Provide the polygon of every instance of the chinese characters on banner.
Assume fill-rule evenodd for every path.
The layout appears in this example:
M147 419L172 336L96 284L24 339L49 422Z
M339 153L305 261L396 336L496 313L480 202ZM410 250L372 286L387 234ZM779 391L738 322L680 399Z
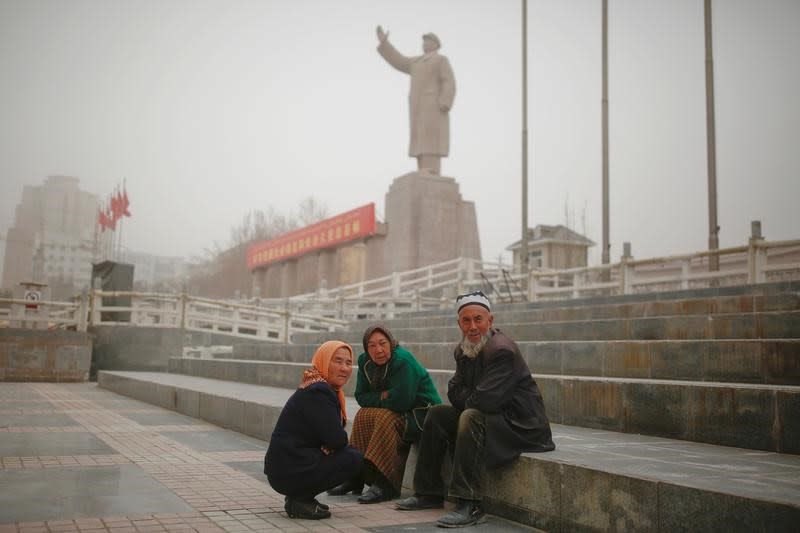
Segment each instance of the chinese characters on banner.
M303 255L308 253L372 235L376 230L374 202L270 240L257 243L250 246L247 252L247 265L250 270L276 262Z

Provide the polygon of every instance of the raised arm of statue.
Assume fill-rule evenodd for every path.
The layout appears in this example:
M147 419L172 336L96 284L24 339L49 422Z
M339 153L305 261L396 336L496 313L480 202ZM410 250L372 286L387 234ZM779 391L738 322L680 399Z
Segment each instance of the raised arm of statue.
M412 58L403 55L394 48L392 44L388 40L388 32L384 32L381 26L379 25L376 30L378 35L379 43L377 50L380 54L391 66L400 71L409 74L410 72Z
M381 25L377 25L376 31L378 38L380 44L388 39L388 32L384 32Z

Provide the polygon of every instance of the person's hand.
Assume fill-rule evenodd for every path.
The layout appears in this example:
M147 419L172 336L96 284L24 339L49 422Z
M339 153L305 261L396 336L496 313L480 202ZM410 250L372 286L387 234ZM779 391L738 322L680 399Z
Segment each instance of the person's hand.
M325 455L329 455L333 453L333 450L325 446L321 446L321 450Z
M388 38L389 33L384 31L380 24L376 27L376 32L380 43L381 43L385 42Z

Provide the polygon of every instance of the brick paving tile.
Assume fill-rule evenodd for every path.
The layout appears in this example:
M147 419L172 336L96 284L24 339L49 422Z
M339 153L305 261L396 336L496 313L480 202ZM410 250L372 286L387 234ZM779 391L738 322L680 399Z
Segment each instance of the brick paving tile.
M157 531L166 531L166 528L160 524L158 524L154 526L138 526L134 525L134 526L137 530L138 531L148 532Z
M112 449L114 453L98 455L0 457L0 469L41 468L88 468L102 465L133 464L192 508L192 512L97 517L0 525L0 533L102 533L225 533L248 533L252 531L280 531L284 532L333 531L344 533L364 532L367 527L433 522L442 514L442 510L408 513L395 511L392 501L368 507L354 502L336 502L331 509L333 515L329 520L317 521L288 519L283 507L283 496L275 492L264 479L257 479L224 463L261 462L264 451L246 450L200 452L166 436L166 432L203 431L228 431L208 423L144 425L122 415L134 413L163 414L167 411L156 408L132 408L128 400L107 400L114 395L91 385L66 387L58 384L20 384L19 391L33 391L45 398L40 409L7 409L13 403L0 396L0 411L18 414L65 414L75 421L74 425L59 427L23 426L0 428L0 432L41 432L48 433L77 432L90 433Z
M81 529L100 528L104 527L102 520L98 518L81 518L74 521L77 526Z
M134 520L132 521L134 526L137 527L142 527L155 525L159 525L158 521L154 519L146 519L142 520Z

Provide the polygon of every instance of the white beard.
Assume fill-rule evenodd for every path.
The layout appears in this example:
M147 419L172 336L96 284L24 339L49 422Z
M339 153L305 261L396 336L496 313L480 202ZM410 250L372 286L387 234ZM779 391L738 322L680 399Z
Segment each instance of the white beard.
M472 359L476 358L480 352L484 347L492 336L488 333L481 336L481 339L476 343L471 343L466 336L461 340L460 346L464 355L469 358Z

